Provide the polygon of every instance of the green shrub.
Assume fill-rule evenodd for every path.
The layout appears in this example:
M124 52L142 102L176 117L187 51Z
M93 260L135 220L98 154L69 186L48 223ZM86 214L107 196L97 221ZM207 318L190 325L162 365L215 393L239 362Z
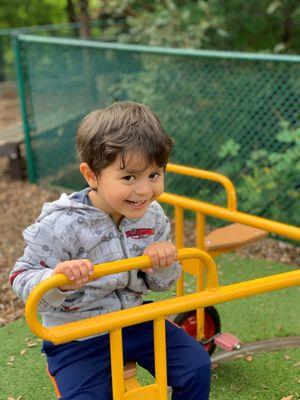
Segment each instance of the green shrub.
M239 159L238 151L239 145L231 140L224 145L218 155L223 164L221 166L220 171L230 176L234 173L243 170L238 177L234 180L237 190L240 206L244 211L297 225L300 224L299 204L300 174L300 128L295 129L291 129L286 122L281 123L282 129L276 136L276 141L280 142L280 150L276 151L269 151L265 149L254 150L249 154L249 158L246 162L246 167L242 170L242 160ZM229 150L231 147L231 154Z

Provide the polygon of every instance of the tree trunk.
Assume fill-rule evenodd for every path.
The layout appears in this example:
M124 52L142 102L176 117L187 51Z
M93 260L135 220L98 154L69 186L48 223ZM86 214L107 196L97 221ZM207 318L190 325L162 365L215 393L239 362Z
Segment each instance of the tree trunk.
M67 0L66 10L68 18L69 23L75 23L76 21L76 17L75 8L73 2L73 0Z
M76 13L75 8L73 1L74 0L67 0L66 10L68 18L69 23L76 23L77 21ZM80 33L78 28L76 27L73 32L74 32L73 36L77 38L78 37L80 36Z
M4 58L5 58L3 46L3 40L0 40L0 82L3 81L5 81L5 62Z
M282 3L284 4L283 11L283 24L282 39L282 43L284 43L287 49L287 46L288 48L290 42L293 35L294 23L295 25L294 19L296 15L297 11L298 3L299 5L298 0L292 0Z
M80 32L80 36L85 39L87 39L91 37L90 23L90 18L88 10L88 0L79 0L79 12Z
M285 16L283 24L283 28L282 41L286 46L287 47L290 41L290 39L292 35L292 28L293 22L291 13L287 12Z

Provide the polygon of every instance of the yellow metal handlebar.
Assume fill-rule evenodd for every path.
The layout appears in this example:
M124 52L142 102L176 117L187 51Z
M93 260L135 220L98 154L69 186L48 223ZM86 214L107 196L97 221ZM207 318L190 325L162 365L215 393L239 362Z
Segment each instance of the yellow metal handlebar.
M25 314L27 322L31 330L39 337L57 344L105 332L119 326L118 321L113 322L115 313L110 314L109 318L105 315L94 317L88 319L50 328L43 327L38 318L37 311L39 302L45 293L54 288L72 283L64 274L56 274L37 285L27 299L25 310ZM144 268L150 267L152 264L148 256L142 256L133 258L99 264L94 266L94 273L88 280L92 281L106 275ZM205 252L201 250L192 248L178 250L178 258L180 262L187 259L198 259L202 261L207 269L207 290L214 290L218 288L218 277L215 263L211 257ZM132 325L140 322L135 313L131 318L127 320L128 325Z
M202 250L191 248L179 249L179 260L196 259L201 260L207 268L207 282L206 289L201 292L164 300L158 303L148 304L94 317L49 328L43 327L37 318L37 310L38 304L44 293L55 287L69 283L68 279L62 274L55 275L40 283L32 292L27 300L25 312L27 322L33 333L42 338L58 344L90 336L109 331L113 332L123 327L133 325L147 321L160 319L170 315L204 307L224 302L294 286L300 285L300 270L291 271L225 286L219 288L216 266L212 258ZM135 269L149 267L151 263L147 255L139 257L96 265L94 274L90 280L96 279L104 275L117 273Z
M221 184L225 188L227 196L227 208L230 210L237 210L237 197L235 189L233 183L225 176L219 173L215 172L208 171L200 169L176 164L168 163L166 168L167 172L169 172L199 178L216 182Z
M174 314L192 310L208 306L285 288L300 285L300 271L296 270L266 277L219 287L216 266L212 258L204 251L192 248L178 249L179 260L196 259L201 260L207 268L207 282L206 289L199 293L195 293L141 306L118 311L108 314L98 316L49 328L43 327L37 318L37 309L39 301L46 292L58 286L70 283L64 275L60 274L54 275L37 285L28 298L25 310L26 320L33 333L42 338L58 344L98 334L102 332L115 331L123 327L137 324L142 322L154 320ZM151 263L148 255L139 257L96 265L94 274L90 279L96 279L104 275L136 269L149 267Z
M202 214L226 220L251 226L295 240L300 241L300 228L268 219L252 215L238 211L225 209L225 208L197 200L191 199L187 197L164 192L158 199L161 202L180 207L189 210L202 213Z

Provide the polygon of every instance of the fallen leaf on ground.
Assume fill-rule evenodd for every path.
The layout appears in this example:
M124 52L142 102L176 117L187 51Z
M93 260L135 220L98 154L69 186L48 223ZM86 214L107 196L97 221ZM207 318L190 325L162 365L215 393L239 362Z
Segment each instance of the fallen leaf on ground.
M295 367L296 367L300 366L300 362L298 362L292 365Z
M29 342L28 344L27 342L27 347L33 347L37 346L37 343L33 342Z
M253 360L253 356L252 355L248 355L246 358L247 363L248 362L252 362Z
M269 386L265 384L261 384L261 387L264 389L269 389Z

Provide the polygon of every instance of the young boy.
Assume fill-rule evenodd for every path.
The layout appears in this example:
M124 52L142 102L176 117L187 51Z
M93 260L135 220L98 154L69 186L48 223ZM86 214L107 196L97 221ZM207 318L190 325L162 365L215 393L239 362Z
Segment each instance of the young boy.
M160 291L168 290L177 280L181 272L177 257L176 247L169 241L170 224L162 209L155 200L164 191L164 174L167 161L173 144L156 117L146 105L130 102L122 102L93 112L86 116L79 127L77 134L77 151L81 161L80 170L88 184L88 188L68 196L64 194L55 202L45 204L41 214L35 223L24 231L24 237L27 244L23 255L17 262L10 276L14 292L25 301L36 284L54 274L64 273L73 283L53 290L44 296L40 305L44 326L49 327L139 305L143 302L142 295L149 290ZM54 379L58 388L60 400L112 400L110 368L109 339L107 334L97 336L60 345L44 342L43 350L47 356L49 372ZM210 360L203 347L181 329L167 321L166 328L168 383L173 389L172 400L207 400L209 396L210 376ZM154 375L153 333L152 321L123 329L124 362L135 360ZM93 264L139 256L145 254L149 256L153 264L151 268L110 275L88 283L88 276L93 273Z

